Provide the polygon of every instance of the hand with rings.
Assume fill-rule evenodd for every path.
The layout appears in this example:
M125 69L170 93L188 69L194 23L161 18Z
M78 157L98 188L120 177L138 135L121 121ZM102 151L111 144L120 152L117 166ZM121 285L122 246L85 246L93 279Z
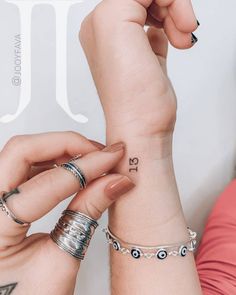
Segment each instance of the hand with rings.
M98 224L97 221L105 210L122 195L133 188L134 184L128 177L118 174L107 173L123 158L125 145L121 142L105 148L100 144L89 140L75 132L53 132L44 134L16 136L9 140L0 153L0 165L1 169L0 186L1 190L0 202L0 278L5 284L0 286L0 294L11 294L15 288L17 295L48 294L66 295L73 294L77 275L80 266L80 262L84 257L91 238ZM62 201L74 194L76 194L60 218L54 229L50 233L39 233L26 236L31 223L43 217Z

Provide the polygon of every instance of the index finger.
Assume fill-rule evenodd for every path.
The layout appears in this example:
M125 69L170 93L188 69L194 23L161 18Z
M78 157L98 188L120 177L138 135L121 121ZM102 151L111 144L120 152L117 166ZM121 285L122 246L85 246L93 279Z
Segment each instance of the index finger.
M192 4L190 0L155 0L155 1L159 6L164 7L168 7L168 10L169 14L173 20L177 29L183 32L190 33L196 30L198 26L198 22L195 15Z
M37 162L43 162L59 158L66 154L74 156L80 153L83 154L98 150L96 146L85 137L73 131L69 131L65 132L52 132L30 135L21 135L11 138L0 153L0 165L3 172L0 178L0 188L7 191L12 189L27 180L28 173L31 165ZM13 173L13 168L14 170L14 176Z

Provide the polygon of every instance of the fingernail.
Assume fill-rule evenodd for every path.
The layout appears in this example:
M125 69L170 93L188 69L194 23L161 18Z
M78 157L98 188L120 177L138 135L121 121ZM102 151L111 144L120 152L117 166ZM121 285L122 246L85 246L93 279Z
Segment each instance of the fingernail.
M198 40L198 39L192 32L191 34L192 38L191 36L191 42L193 46Z
M114 144L107 147L102 150L102 151L107 152L116 152L125 148L125 144L123 142L119 142L119 143Z
M105 188L105 193L110 199L114 200L118 198L129 191L133 188L135 187L135 185L128 177L124 176L123 176L118 179L114 180L108 184Z
M197 25L200 26L200 23L197 19Z
M89 141L96 147L101 150L101 149L105 148L105 145L102 144L96 141L92 140Z

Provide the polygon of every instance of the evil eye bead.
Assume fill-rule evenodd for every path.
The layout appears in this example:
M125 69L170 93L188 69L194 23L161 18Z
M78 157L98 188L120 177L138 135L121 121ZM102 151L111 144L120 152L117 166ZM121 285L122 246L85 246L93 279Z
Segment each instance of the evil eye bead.
M167 256L168 255L166 250L165 249L161 249L156 253L156 257L161 260L165 259Z
M179 254L183 257L185 257L187 254L187 247L185 246L181 246L179 249Z
M131 254L133 258L138 259L140 258L142 253L140 249L134 248L131 250Z
M113 248L117 251L119 251L121 248L121 246L119 242L115 240L114 240L112 244Z

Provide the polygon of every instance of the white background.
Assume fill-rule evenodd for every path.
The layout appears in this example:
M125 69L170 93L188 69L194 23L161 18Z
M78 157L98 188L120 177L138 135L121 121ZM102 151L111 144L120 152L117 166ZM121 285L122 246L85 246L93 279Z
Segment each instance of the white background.
M193 49L186 51L178 51L171 48L169 56L169 72L178 96L178 118L175 135L174 152L176 173L184 208L189 225L201 232L208 213L217 196L233 177L236 160L236 36L236 1L207 0L209 1L193 1L197 16L201 24L196 34L199 38L199 42ZM56 104L55 95L55 17L53 9L47 5L36 6L33 12L32 41L32 75L32 96L30 105L14 122L6 124L0 124L0 145L3 146L7 139L16 134L40 132L58 130L74 130L80 132L90 138L105 142L104 122L102 110L92 81L86 61L77 38L77 34L83 17L93 8L98 1L86 0L81 4L76 4L70 11L68 19L68 96L71 107L75 113L81 113L89 117L89 122L85 124L76 123ZM11 85L14 63L14 36L20 32L18 11L16 7L1 0L0 5L0 117L7 113L14 113L17 108L20 88ZM75 294L90 294L109 295L108 263L107 252L103 235L98 229L86 259L81 270ZM34 224L32 231L50 231L54 225L66 203L59 206L46 217ZM106 215L100 222L102 228L106 223Z

